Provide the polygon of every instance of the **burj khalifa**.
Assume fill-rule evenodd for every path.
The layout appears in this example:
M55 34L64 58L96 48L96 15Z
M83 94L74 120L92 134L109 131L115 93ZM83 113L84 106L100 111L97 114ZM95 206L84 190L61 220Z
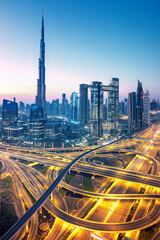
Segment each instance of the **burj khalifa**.
M37 93L35 101L37 106L41 107L43 112L43 116L45 119L46 115L46 93L45 76L45 50L44 33L44 19L42 15L42 25L41 32L40 49L39 66L39 78L37 80Z

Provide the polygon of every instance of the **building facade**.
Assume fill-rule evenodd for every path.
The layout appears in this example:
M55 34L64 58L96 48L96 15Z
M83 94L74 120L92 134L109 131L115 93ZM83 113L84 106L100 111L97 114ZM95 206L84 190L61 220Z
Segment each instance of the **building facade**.
M136 106L136 116L137 114L136 121L136 126L138 131L142 129L143 125L143 94L142 81L141 83L138 79L137 91L137 95Z
M108 92L108 110L107 114L108 124L108 132L111 134L116 134L118 130L119 118L119 79L117 78L111 78L109 83L108 88L105 87Z
M62 105L61 112L62 116L66 116L66 94L64 93L62 93Z
M89 117L88 102L88 85L86 84L80 84L80 90L79 88L80 92L80 110L79 114L80 118L80 123L85 125L86 124L88 123Z
M3 101L2 108L2 139L5 140L18 140L20 136L21 138L22 136L23 128L20 129L17 125L18 121L18 105L16 102L4 99Z
M147 89L144 93L143 104L143 123L144 127L146 127L150 125L150 94L148 90Z
M2 131L4 127L13 126L17 126L18 116L18 104L15 102L8 100L4 99L3 101L2 110Z
M91 92L91 98L90 115L90 131L92 136L94 136L101 137L103 134L103 97L102 82L99 82L93 81L91 85L90 84Z
M79 98L78 93L74 92L71 94L70 105L71 103L71 110L70 108L71 112L71 120L76 122L79 121Z
M45 117L47 116L46 111L46 93L45 76L45 50L44 33L44 19L42 15L42 25L41 32L40 49L39 67L39 78L37 80L37 90L36 101L35 101L37 106L42 108L43 113L43 117Z
M44 127L45 121L43 117L43 109L40 107L34 104L31 105L30 118L30 127L29 131L30 133L30 137L31 141L36 142L45 140L44 139Z
M128 133L134 132L136 129L136 93L134 92L130 93L128 95Z

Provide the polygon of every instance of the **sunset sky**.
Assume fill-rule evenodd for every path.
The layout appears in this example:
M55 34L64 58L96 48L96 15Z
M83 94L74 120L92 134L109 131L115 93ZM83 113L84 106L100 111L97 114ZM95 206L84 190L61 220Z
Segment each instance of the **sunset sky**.
M42 10L44 15L45 25L46 61L46 92L47 100L61 98L62 91L66 93L69 100L72 91L79 91L79 84L84 83L91 83L91 81L101 81L105 84L108 84L111 77L118 77L120 80L120 98L127 97L128 92L136 91L137 83L137 79L142 80L144 91L147 87L151 95L151 98L160 98L160 0L154 0L52 0L0 0L0 104L3 98L12 99L15 95L17 99L27 102L34 102L38 75L38 65L40 38Z

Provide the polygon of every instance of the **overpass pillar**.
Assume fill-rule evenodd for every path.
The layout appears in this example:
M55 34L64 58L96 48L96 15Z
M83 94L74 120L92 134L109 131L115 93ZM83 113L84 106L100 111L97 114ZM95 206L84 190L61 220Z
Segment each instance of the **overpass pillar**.
M42 214L42 207L39 208L39 213Z

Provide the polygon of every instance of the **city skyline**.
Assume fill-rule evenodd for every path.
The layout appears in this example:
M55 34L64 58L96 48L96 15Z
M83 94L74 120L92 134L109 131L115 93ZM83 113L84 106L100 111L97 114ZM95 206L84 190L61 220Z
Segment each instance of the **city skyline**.
M158 9L160 9L160 4L156 1L141 1L141 4L136 1L132 2L122 1L120 6L117 0L112 3L101 1L100 2L94 1L86 3L82 0L81 5L73 1L57 3L52 3L40 1L36 3L27 2L21 3L15 0L14 5L11 1L9 6L2 0L1 7L1 22L2 36L0 43L3 47L0 59L1 67L0 78L5 80L1 82L0 101L4 98L13 99L11 98L16 97L18 101L33 102L36 94L36 82L38 77L37 64L38 49L40 34L40 29L42 10L43 9L45 20L46 58L46 100L59 99L64 91L68 99L73 91L79 92L79 84L89 84L93 81L102 81L105 85L111 77L118 77L120 80L120 99L127 97L128 93L136 90L137 78L142 81L144 89L149 89L152 98L159 98L159 95L157 86L160 72L158 66L159 54L158 56L159 48L158 42L160 37L160 33L158 27ZM153 77L155 83L153 85ZM67 6L67 11L64 10Z
M160 13L160 0L84 0L33 0L7 0L0 0L0 29L1 33L0 44L0 77L1 81L0 96L0 240L21 239L30 240L45 239L70 240L99 239L118 240L126 239L135 240L160 239L160 105L159 83L160 71L159 65L160 59Z

